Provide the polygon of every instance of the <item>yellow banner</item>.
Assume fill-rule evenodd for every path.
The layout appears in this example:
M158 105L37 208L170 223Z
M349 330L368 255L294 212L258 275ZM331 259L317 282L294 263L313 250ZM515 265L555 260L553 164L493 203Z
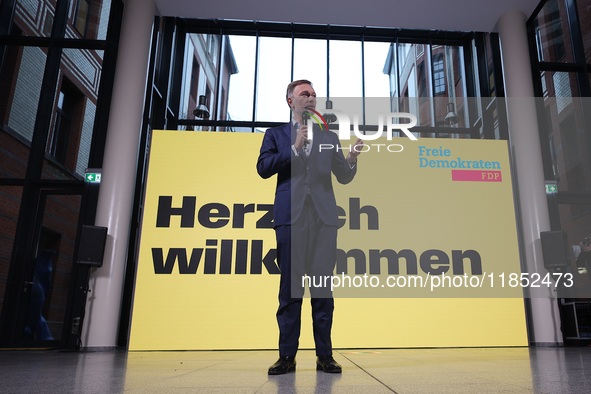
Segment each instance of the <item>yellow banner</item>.
M337 266L334 279L336 302L333 330L333 345L339 348L487 346L527 346L523 300L519 288L509 286L509 275L520 271L509 161L506 142L445 139L421 139L417 141L404 139L369 141L360 157L357 176L349 186L334 186L341 212ZM255 166L262 138L261 134L154 131L151 148L134 301L130 350L277 349L278 331L275 319L279 279L271 217L275 179L263 180L257 175ZM309 302L304 301L301 348L313 348ZM482 279L480 286L466 282Z

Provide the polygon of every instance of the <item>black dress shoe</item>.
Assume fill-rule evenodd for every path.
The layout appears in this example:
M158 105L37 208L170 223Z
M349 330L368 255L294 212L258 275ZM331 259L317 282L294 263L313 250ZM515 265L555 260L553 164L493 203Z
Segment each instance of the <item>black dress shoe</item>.
M326 373L341 373L342 369L341 365L336 362L332 356L319 356L317 359L317 370L320 370Z
M277 362L274 363L268 370L268 375L278 375L285 374L289 372L294 372L296 367L296 362L294 356L280 356Z

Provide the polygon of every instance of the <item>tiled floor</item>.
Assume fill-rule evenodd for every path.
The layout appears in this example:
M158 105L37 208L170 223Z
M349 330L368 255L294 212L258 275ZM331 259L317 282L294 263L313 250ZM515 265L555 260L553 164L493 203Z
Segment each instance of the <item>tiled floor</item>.
M315 371L315 352L308 350L299 351L297 358L297 372L285 375L268 377L266 368L276 360L276 352L268 351L131 352L119 351L97 352L23 351L0 351L0 392L5 393L298 393L497 393L591 393L591 347L554 348L540 347L534 348L399 349L371 350L337 350L334 357L343 367L343 375L333 375Z

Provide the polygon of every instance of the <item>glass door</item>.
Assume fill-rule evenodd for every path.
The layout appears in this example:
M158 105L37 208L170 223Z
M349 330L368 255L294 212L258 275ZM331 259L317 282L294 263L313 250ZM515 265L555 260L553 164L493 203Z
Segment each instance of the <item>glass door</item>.
M564 337L566 344L588 344L591 339L591 197L580 195L561 199L557 205L557 211L560 223L560 229L566 233L567 243L567 255L569 259L567 269L573 276L572 285L560 300L562 327Z
M17 308L14 343L18 347L59 347L67 336L66 328L70 326L67 321L75 270L74 264L76 242L80 208L82 197L76 190L65 191L49 190L42 190L39 197L37 217L29 260L24 270L24 281L22 286L21 304Z

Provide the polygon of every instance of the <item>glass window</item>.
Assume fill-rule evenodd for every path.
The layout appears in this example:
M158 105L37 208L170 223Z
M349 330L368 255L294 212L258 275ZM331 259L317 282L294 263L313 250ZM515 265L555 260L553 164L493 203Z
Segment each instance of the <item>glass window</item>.
M391 109L416 114L419 126L430 127L440 127L457 126L464 127L466 117L464 103L466 90L462 59L463 53L460 47L436 45L431 46L424 44L399 44L398 51L397 67L399 68L398 81L391 77L391 91L395 92L394 83L400 83L399 105L393 105ZM394 71L393 64L389 70Z
M367 124L374 125L378 125L378 117L391 112L390 101L390 77L389 73L390 59L389 60L391 43L375 42L369 42L365 41L363 47L364 80L365 98L365 115Z
M187 40L185 53L183 81L179 115L180 119L213 120L252 120L252 98L254 82L254 62L256 51L256 41L255 37L226 36L207 34L189 34ZM196 127L188 125L187 130L213 130L210 126ZM222 131L236 131L236 129L223 126L216 129Z
M578 192L591 192L591 156L589 147L591 143L588 131L585 125L585 114L591 111L591 101L587 98L567 96L558 96L543 99L544 119L547 134L548 148L551 154L550 160L552 160L551 167L558 184L559 191ZM553 78L557 74L561 74L559 78L554 78L562 81L566 80L573 84L577 82L574 74L562 73L554 73Z
M0 168L0 177L13 178L24 178L29 154L29 144L32 138L34 127L46 58L42 48L6 46L5 59L0 72L0 91L5 93L0 96L0 150L3 164Z
M13 31L16 26L22 34L26 36L32 36L47 37L51 35L52 26L54 17L54 12L56 0L46 1L39 1L17 0L15 10Z
M104 40L106 39L111 2L107 0L76 0L70 4L71 9L68 14L71 18L67 27L69 37ZM27 36L47 37L51 35L56 0L37 1L23 0L17 0L16 5L14 19L14 25L18 30L20 34Z
M231 75L227 92L228 101L227 108L227 119L241 121L253 121L254 87L256 52L256 37L248 36L229 36L229 40L231 51L235 59L237 72Z
M94 0L75 0L74 4L73 21L72 23L74 28L81 37L88 39L97 39L102 40L106 39L106 33L110 7L110 1Z
M390 101L390 111L397 112L400 110L400 91L401 89L400 84L401 82L399 77L402 73L398 71L401 69L399 62L400 54L405 46L407 44L401 44L397 45L392 43L389 48L384 67L384 72L388 72Z
M497 97L497 88L495 78L495 71L493 51L493 37L490 33L486 35L485 44L486 56L487 58L486 63L488 75L487 74L488 86L490 90L490 97ZM477 66L473 69L477 70ZM498 41L495 42L498 44ZM475 76L477 75L475 72ZM473 52L476 53L476 51Z
M463 52L461 48L456 46L450 46L432 45L433 70L434 76L433 87L435 94L434 102L435 124L443 126L462 127L466 126L467 115L465 106L466 88L464 75Z
M91 0L77 0L76 3L75 17L75 21L74 25L80 34L84 37L86 37L90 27L91 5Z
M390 98L397 97L398 95L398 59L397 55L396 44L390 43L387 55L384 66L384 72L388 74L389 90L389 94ZM391 109L395 110L394 105Z
M361 42L357 41L351 41L331 40L329 44L329 60L330 58L329 71L330 78L329 85L329 95L332 97L362 97L362 57Z
M193 56L190 78L190 87L189 93L188 108L186 108L187 114L191 114L198 104L199 100L198 96L199 92L198 85L199 87L200 66L196 58Z
M0 131L0 155L2 163L0 166L0 178L24 178L25 176L29 154L29 149L28 144L23 143L23 141L14 134L1 130Z
M548 178L552 176L558 181L558 188L560 192L591 193L591 172L591 158L590 151L591 135L589 131L589 115L591 108L588 98L581 98L581 93L587 91L591 78L586 79L580 73L552 70L550 64L545 64L539 76L539 86L543 99L540 99L539 106L540 125L544 134L542 139L546 145L545 166ZM591 0L577 0L573 2L554 0L548 0L533 20L534 37L537 48L539 62L574 62L573 44L577 45L577 49L584 50L586 64L591 62ZM578 22L582 35L582 41L577 37L570 37L569 24ZM567 13L569 4L576 5L576 10ZM578 69L583 69L589 65L580 63L576 65Z
M398 47L398 76L400 89L398 110L402 112L409 112L414 114L418 114L418 103L416 99L418 96L418 92L416 72L416 45L412 44L400 44Z
M577 5L578 15L580 23L580 27L582 35L582 40L584 47L586 63L591 65L591 0L576 0Z
M73 175L79 179L83 177L89 161L91 144L93 135L102 61L103 51L98 51L79 49L64 49L61 68L63 74L54 105L54 113L46 145L46 151L51 159L44 162L42 177L51 179L72 179Z
M61 90L58 95L54 126L49 139L47 148L49 154L61 164L65 164L67 151L72 127L72 122L74 114L78 108L81 94L68 86L68 83L64 83Z
M574 298L591 298L591 257L588 252L584 251L586 240L591 238L591 205L582 203L583 204L559 204L560 228L567 233L568 256L570 257L568 269L573 275L573 285L569 294Z
M329 89L328 93L333 103L333 108L345 111L346 113L353 114L352 123L354 120L354 116L358 115L358 124L363 125L365 122L363 109L362 70L362 49L360 41L329 40Z
M8 96L2 98L2 104L3 110L1 115L2 123L7 129L26 141L31 142L35 123L35 115L37 111L46 60L46 55L43 48L35 47L22 47L20 48L9 48L17 57L14 62L9 59L3 66L2 73L2 83L10 82L14 88L7 90Z
M260 37L259 42L259 50L257 82L256 93L256 121L267 121L288 122L290 119L290 113L285 97L287 85L291 82L292 46L292 42L291 38Z
M545 71L541 73L542 86L544 87L544 97L562 97L561 101L563 105L573 97L581 96L578 87L577 78L576 74L564 72Z
M194 117L194 111L203 95L207 99L210 119L222 124L225 119L233 126L216 124L217 131L265 131L267 126L254 125L255 130L250 123L289 122L289 108L285 102L285 89L291 80L306 79L312 81L319 99L317 106L322 112L327 95L332 101L333 109L348 112L352 122L357 115L357 124L375 129L378 116L390 112L410 112L418 116L419 126L430 127L448 126L443 124L452 104L460 120L457 124L461 127L467 117L463 103L466 92L462 46L432 46L427 43L402 44L367 40L360 35L357 40L352 37L346 40L316 33L310 38L297 38L269 36L260 31L256 36L221 35L194 33L188 34L181 91L179 117L188 129L213 129L199 122L204 117ZM435 96L442 98L441 103L436 103ZM214 64L216 52L218 65Z
M36 249L34 265L34 273L29 283L30 288L24 333L24 338L39 340L61 340L63 333L62 329L69 298L70 284L73 279L72 272L72 266L74 259L74 250L76 243L77 226L81 201L81 197L77 195L46 195L40 231Z
M384 69L388 59L391 43L373 42L366 42L364 44L364 77L365 97L389 97L390 93L389 84L389 71Z
M571 44L571 35L568 26L568 20L565 1L552 0L548 0L539 13L534 22L534 31L538 54L538 60L542 62L573 62L574 59Z
M206 48L208 57L214 67L217 67L220 49L221 40L219 35L211 34L203 35L206 42Z
M311 81L318 97L326 97L327 91L327 40L301 39L294 39L294 45L293 80L306 79Z
M434 94L438 95L445 94L446 90L445 73L443 59L443 54L438 54L434 56L433 61L434 85Z
M82 93L68 80L64 79L60 90L58 94L57 102L54 115L53 126L50 131L46 147L46 151L55 161L65 167L72 172L75 172L75 168L77 156L77 143L80 137L80 131L82 128L83 114L85 101Z
M22 188L18 187L0 186L0 310L2 310L11 258L16 231L18 216L19 216Z
M218 71L219 64L218 64L221 42L220 36L208 34L189 34L187 38L185 51L184 68L179 118L186 119L216 119L217 97L215 93L218 77L223 78L226 76ZM199 104L199 96L205 96L205 104L208 110L206 116L200 115L195 115L194 111Z

